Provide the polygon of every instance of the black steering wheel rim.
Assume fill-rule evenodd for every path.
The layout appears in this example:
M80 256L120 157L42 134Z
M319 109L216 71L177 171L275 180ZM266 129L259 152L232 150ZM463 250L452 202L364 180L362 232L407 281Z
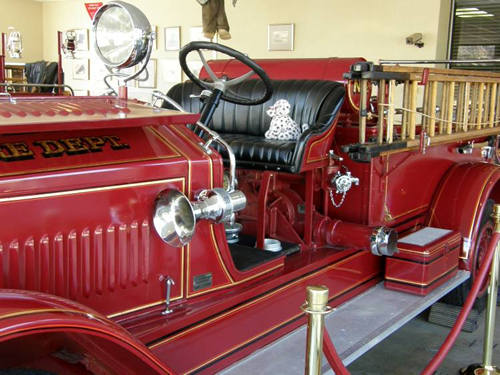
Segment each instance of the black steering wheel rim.
M240 52L229 47L216 43L201 41L195 41L189 43L182 48L179 53L179 59L181 67L188 77L188 78L202 89L212 90L215 88L206 82L201 80L192 73L187 64L187 58L188 54L194 51L206 50L210 50L219 52L236 59L245 65L262 80L265 88L265 91L262 97L257 99L248 99L229 95L223 90L221 98L226 101L236 104L249 105L256 105L261 104L269 100L272 96L273 90L270 78L260 66L247 56ZM205 62L204 62L205 70L206 69Z

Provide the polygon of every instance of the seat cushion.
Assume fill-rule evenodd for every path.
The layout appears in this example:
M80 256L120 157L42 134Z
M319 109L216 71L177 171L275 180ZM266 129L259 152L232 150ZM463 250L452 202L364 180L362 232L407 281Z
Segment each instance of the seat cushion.
M246 166L254 166L264 168L268 165L270 169L276 169L276 167L292 164L296 143L295 141L287 141L271 140L258 136L251 136L242 134L222 133L221 136L230 146L235 154L236 160L248 162ZM217 145L217 151L221 153L225 156L223 148Z

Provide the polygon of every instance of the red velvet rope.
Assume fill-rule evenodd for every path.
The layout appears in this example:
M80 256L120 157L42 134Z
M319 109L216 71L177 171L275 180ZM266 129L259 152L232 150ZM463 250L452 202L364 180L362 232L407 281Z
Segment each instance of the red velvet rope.
M334 346L332 341L326 328L324 329L323 344L323 351L331 367L334 371L336 375L348 375L350 374L346 367L343 364Z
M500 233L495 232L488 248L483 264L482 264L477 277L469 293L465 303L453 327L439 350L420 375L432 375L441 364L451 348L460 332L475 301L480 288L484 281L489 270L491 262L493 258L497 244L500 238ZM342 362L330 338L328 331L324 328L323 345L323 351L331 367L337 375L349 375L349 372Z

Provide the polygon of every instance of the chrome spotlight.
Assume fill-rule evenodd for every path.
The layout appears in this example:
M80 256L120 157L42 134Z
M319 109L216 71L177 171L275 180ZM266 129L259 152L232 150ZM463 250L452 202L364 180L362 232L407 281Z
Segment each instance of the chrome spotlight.
M121 69L131 67L139 63L148 55L148 51L152 48L152 40L154 37L150 23L144 14L137 7L122 1L111 1L99 8L93 20L94 42L96 52L105 65L111 68Z
M216 188L211 190L206 190L200 193L196 201L191 202L185 195L177 190L171 189L166 190L160 193L157 199L153 218L153 222L155 229L163 241L174 247L180 247L188 243L194 234L197 220L205 219L215 223L229 222L232 218L233 214L245 208L246 204L246 199L244 195L241 191L236 190L229 192L221 188Z

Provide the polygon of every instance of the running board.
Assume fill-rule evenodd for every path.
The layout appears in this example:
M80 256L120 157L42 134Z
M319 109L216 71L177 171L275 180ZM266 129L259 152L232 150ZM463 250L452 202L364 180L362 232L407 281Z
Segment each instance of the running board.
M344 304L325 317L325 324L340 356L346 366L351 363L373 347L469 278L471 273L458 270L458 274L426 296L420 296L389 290L380 283ZM291 333L259 350L242 360L232 365L219 373L225 375L258 374L262 375L297 374L303 373L305 367L306 327L302 326ZM334 374L323 356L322 373Z

